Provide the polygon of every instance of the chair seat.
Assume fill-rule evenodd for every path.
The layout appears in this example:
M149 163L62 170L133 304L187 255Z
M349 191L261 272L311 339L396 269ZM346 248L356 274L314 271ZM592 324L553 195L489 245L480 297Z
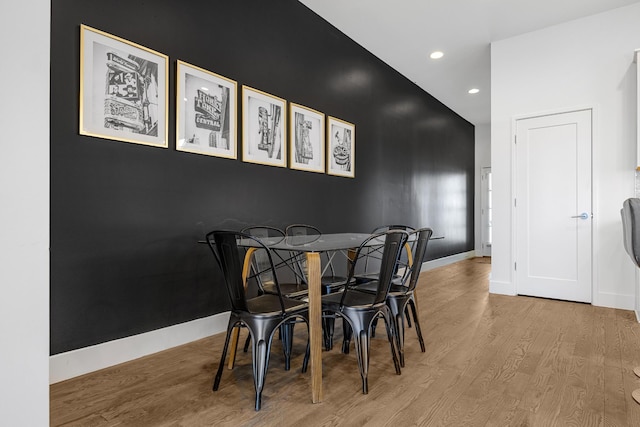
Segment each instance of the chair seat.
M376 295L371 293L351 291L347 293L343 302L343 309L357 309L360 307L368 309L371 309L372 305L375 301ZM322 296L322 306L334 311L339 311L343 293L341 292L331 294ZM384 303L379 304L384 306Z
M363 284L355 286L355 290L362 292L375 294L377 291L377 281L370 281ZM392 297L396 294L406 294L408 291L408 287L400 284L392 283L391 288L390 286L389 296Z
M308 296L308 286L304 283L280 283L281 294L289 298L299 299ZM337 281L335 277L325 281L323 277L321 284L321 293L322 295L334 293L340 291L344 286L347 278L343 278ZM277 295L277 291L274 284L263 285L264 293Z
M358 275L354 276L354 280L357 285L365 284L366 283L377 280L378 273L369 273L367 274ZM402 281L403 276L395 274L392 279L392 283L400 285Z
M308 295L308 288L306 284L302 283L295 283L281 283L279 284L282 295L291 298L299 298ZM264 284L263 287L264 292L270 294L277 295L277 291L275 286L272 282L268 284Z
M247 300L247 305L249 312L256 316L263 317L268 317L281 316L282 313L278 295L266 294ZM307 309L308 305L306 302L296 299L283 297L283 301L285 309L285 312L289 313L297 311L302 311Z

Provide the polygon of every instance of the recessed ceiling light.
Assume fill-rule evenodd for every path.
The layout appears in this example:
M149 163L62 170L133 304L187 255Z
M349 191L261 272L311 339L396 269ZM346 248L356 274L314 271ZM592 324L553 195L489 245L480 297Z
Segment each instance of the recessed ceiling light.
M435 51L431 53L430 56L431 59L439 59L443 57L443 52L439 51Z
M469 90L468 93L471 94L477 94L479 91L479 89L475 88L473 88Z

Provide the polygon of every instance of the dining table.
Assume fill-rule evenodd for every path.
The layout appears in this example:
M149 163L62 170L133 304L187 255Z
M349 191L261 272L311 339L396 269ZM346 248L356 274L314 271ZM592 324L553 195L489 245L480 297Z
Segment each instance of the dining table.
M311 380L312 402L317 403L323 401L322 370L322 325L321 280L322 276L321 253L327 253L334 254L340 252L349 257L349 250L359 247L371 234L366 233L333 233L335 234L300 235L272 238L261 238L262 242L266 244L271 250L304 253L307 260L307 272L308 294L310 356L309 365ZM251 239L238 241L240 246L253 247L257 245ZM380 237L380 245L384 244L384 238ZM235 344L230 346L231 350L235 348ZM245 269L249 269L246 262ZM371 244L376 244L375 239Z

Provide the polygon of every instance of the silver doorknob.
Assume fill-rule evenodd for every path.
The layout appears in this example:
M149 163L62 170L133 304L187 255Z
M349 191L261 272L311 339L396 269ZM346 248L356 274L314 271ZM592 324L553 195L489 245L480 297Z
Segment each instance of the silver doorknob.
M579 215L573 216L570 217L573 218L579 218L583 220L585 220L589 218L589 215L585 212L584 212Z

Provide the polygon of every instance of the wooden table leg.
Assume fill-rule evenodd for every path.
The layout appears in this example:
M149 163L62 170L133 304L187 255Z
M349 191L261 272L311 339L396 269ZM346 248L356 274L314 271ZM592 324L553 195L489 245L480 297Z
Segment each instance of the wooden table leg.
M310 368L312 392L312 402L315 403L321 402L323 398L322 379L322 328L321 319L322 315L321 302L321 266L319 253L307 252L309 303L310 358Z

